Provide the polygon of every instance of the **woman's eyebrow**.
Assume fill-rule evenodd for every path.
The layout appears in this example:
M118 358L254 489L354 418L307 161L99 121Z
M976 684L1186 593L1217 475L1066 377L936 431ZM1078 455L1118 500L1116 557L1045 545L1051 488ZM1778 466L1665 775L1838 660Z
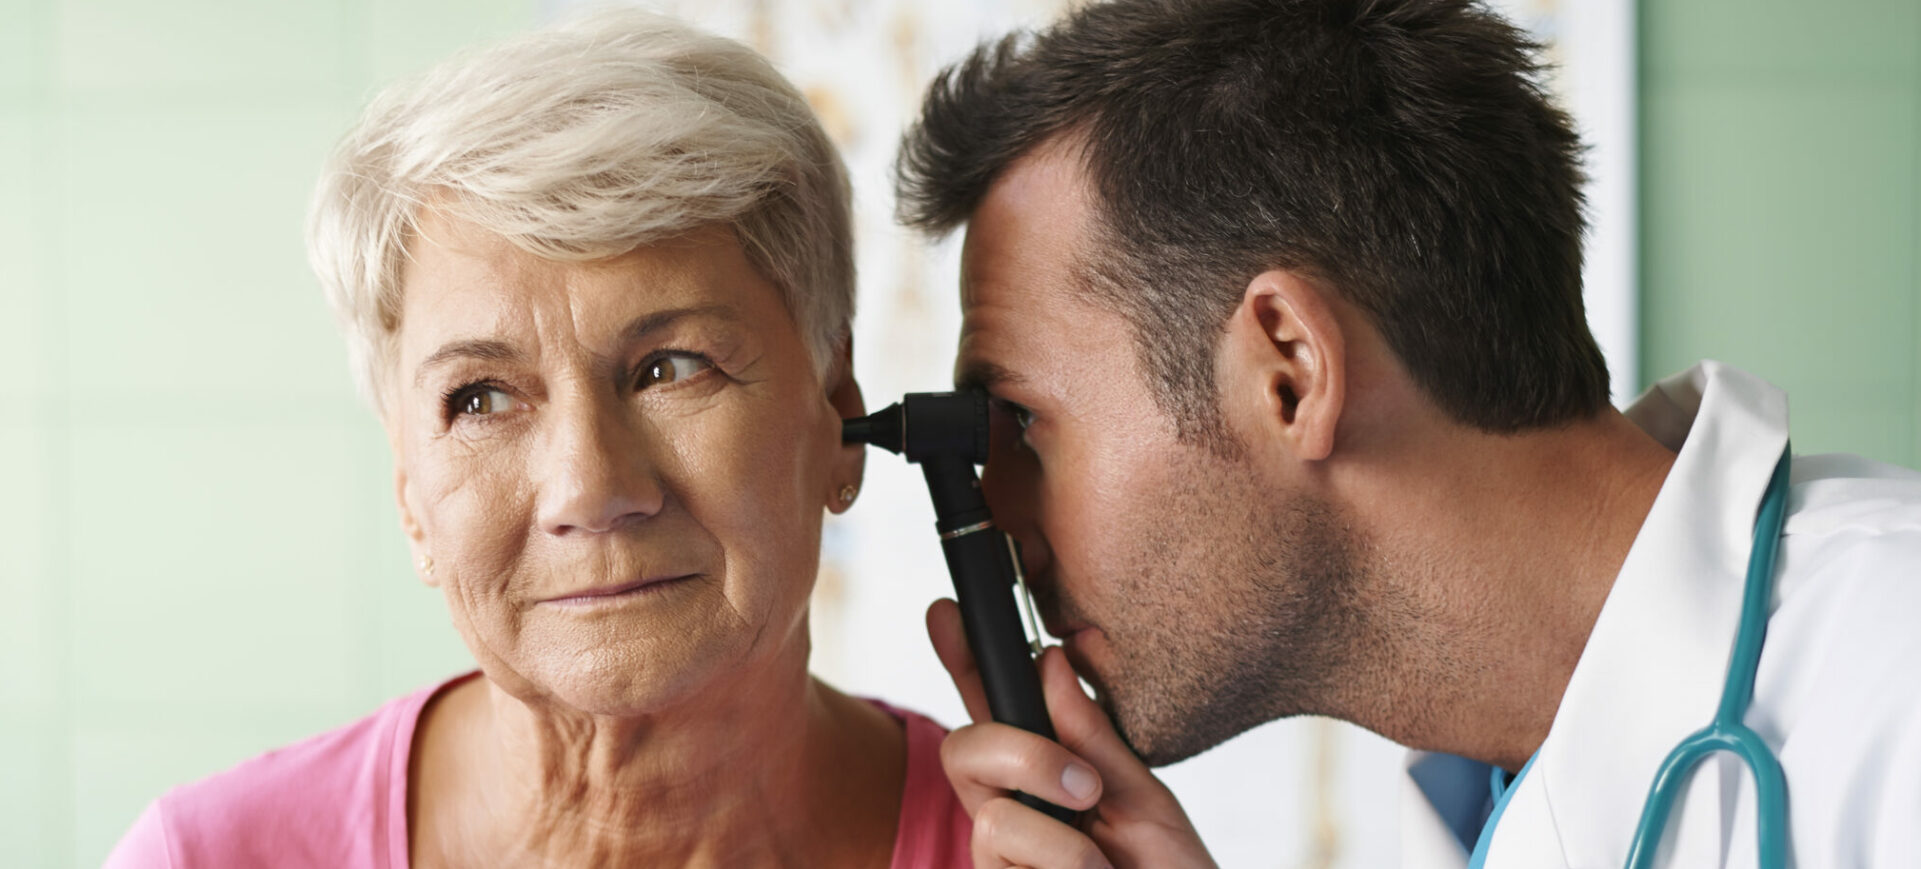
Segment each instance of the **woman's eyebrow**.
M621 330L617 346L625 347L644 340L652 334L682 320L704 317L736 323L742 318L733 307L721 304L660 310L637 317ZM423 386L430 369L456 358L468 358L496 362L516 362L522 358L521 352L508 343L493 339L463 339L447 343L423 360L416 370L415 387Z
M467 339L449 342L427 357L416 369L415 387L419 388L425 381L427 374L433 367L456 358L473 358L488 361L512 362L520 359L521 355L517 349L502 341L487 339Z
M723 304L706 305L669 309L649 313L636 318L622 329L616 346L623 347L642 341L654 333L682 320L703 317L717 319L727 322L737 322L742 318L733 307Z

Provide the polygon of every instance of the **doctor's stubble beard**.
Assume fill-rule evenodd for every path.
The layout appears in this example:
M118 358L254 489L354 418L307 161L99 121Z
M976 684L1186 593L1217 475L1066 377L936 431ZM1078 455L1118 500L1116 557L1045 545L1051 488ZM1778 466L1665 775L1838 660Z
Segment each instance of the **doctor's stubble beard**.
M1106 673L1085 674L1123 740L1151 767L1181 761L1268 721L1309 713L1353 720L1369 708L1396 667L1397 625L1405 628L1421 619L1420 607L1385 586L1363 565L1365 544L1334 507L1306 494L1264 492L1243 462L1197 449L1171 469L1168 502L1130 529L1115 529L1137 543L1125 561L1112 566L1119 578L1115 604L1125 608L1123 617L1101 620L1112 658Z

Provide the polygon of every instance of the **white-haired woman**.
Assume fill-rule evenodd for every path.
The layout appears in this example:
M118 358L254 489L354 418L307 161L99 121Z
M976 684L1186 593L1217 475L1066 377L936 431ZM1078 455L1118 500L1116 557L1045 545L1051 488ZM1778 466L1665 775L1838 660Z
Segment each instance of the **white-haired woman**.
M840 419L862 412L848 349L853 273L845 170L800 95L746 47L643 12L605 11L453 62L376 100L337 151L319 185L309 237L312 259L347 335L353 367L391 438L399 512L423 581L440 589L479 670L392 702L360 722L263 756L157 799L120 844L109 866L765 866L900 867L966 865L967 821L938 766L939 727L917 715L841 694L808 675L808 600L817 569L822 510L846 510L860 486L862 453L839 442Z

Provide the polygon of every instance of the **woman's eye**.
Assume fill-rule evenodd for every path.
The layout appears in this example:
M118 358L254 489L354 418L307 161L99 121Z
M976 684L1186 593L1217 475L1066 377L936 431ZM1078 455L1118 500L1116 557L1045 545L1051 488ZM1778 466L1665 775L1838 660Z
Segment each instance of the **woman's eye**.
M666 385L690 378L712 367L711 363L697 356L677 353L658 357L643 364L635 388L641 390L656 386Z
M484 388L473 390L460 399L456 410L458 414L481 416L505 411L513 408L515 401L512 396L497 388Z

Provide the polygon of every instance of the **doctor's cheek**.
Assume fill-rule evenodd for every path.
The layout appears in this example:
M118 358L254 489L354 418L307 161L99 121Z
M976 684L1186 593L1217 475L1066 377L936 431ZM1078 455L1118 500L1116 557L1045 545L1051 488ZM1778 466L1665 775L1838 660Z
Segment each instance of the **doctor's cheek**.
M991 433L989 461L983 466L981 477L982 491L999 527L1014 535L1025 548L1037 545L1038 521L1042 514L1041 469L1037 456L1019 442L1019 431L1003 419L997 419Z

